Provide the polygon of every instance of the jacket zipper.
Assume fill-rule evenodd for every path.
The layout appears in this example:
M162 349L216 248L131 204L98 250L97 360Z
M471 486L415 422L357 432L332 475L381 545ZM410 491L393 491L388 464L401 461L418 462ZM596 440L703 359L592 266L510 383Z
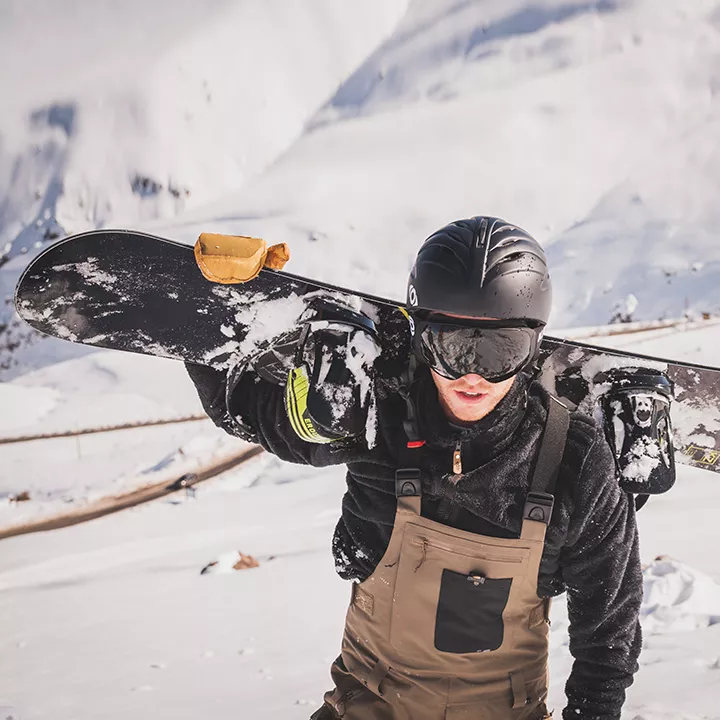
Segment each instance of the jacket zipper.
M461 442L457 441L453 454L453 476L459 476L455 479L458 479L462 474L462 463L461 446Z
M453 452L452 463L452 471L455 481L459 480L462 473L461 441L457 441ZM452 508L452 504L449 498L442 497L438 506L437 517L439 522L447 524L451 514Z

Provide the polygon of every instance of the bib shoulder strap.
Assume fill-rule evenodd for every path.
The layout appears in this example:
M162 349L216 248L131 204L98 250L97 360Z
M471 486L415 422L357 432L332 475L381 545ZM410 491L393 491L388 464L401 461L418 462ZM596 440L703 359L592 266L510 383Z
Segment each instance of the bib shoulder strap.
M422 477L419 460L419 451L426 442L420 438L415 405L412 394L415 382L416 360L411 352L406 368L401 378L401 384L397 391L404 401L405 410L398 454L398 466L395 473L395 492L399 509L411 512L417 515L421 515L422 489Z
M554 502L553 495L566 443L570 417L568 408L551 394L549 398L548 413L540 448L523 515L524 519L533 520L549 524Z

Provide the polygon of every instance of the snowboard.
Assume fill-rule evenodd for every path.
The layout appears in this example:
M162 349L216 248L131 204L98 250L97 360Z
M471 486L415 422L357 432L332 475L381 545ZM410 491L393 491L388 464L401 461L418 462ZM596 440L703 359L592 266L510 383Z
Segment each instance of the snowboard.
M67 237L42 251L27 267L16 288L15 305L20 317L41 333L77 343L156 356L228 369L240 358L278 347L278 338L290 348L300 341L302 320L315 302L330 300L352 309L373 321L385 368L402 367L410 349L410 325L401 303L276 270L262 269L256 278L238 285L217 284L206 279L198 268L192 246L129 230L98 230ZM546 336L542 342L539 361L541 382L551 393L590 415L603 388L598 378L618 368L647 368L663 372L675 385L672 415L676 461L720 473L720 369L628 353ZM277 378L287 373L287 352L277 354Z

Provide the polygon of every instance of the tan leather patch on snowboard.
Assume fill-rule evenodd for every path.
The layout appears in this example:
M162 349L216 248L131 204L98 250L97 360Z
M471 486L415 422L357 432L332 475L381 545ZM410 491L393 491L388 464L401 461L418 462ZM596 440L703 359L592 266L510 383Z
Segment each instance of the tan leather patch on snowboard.
M285 242L268 247L263 239L244 236L234 236L211 233L202 233L196 242L194 249L196 261L205 278L213 282L224 284L233 284L246 282L257 277L263 267L278 270L282 269L290 257L289 248Z

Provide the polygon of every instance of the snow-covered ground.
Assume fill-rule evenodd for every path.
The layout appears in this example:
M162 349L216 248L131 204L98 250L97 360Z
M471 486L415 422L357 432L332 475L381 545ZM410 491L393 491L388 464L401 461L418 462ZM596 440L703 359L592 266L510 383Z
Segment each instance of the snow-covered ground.
M22 718L192 718L201 717L308 718L328 684L328 665L337 652L349 587L335 575L329 544L345 486L342 468L321 470L289 466L264 456L199 487L195 500L178 495L75 527L0 541L0 703L16 707ZM624 717L649 720L717 718L720 683L720 560L716 517L720 503L720 484L715 474L682 466L673 492L652 500L639 515L643 559L646 563L645 646L635 687L631 689ZM551 701L556 708L562 707L564 680L572 662L567 649L567 617L562 598L553 608ZM204 566L238 551L255 556L261 567L245 571L199 575ZM695 335L696 352L685 352L688 360L708 359L701 352L717 347L719 328L707 327ZM95 460L74 456L62 468L81 477ZM676 348L682 332L654 340L653 352L666 353ZM47 444L47 466L61 461L60 454ZM112 479L111 464L97 475L99 485ZM137 459L139 449L153 456L146 445L127 449ZM58 486L52 477L45 477L45 488ZM647 340L636 334L635 342L640 349ZM165 437L166 449L178 439ZM103 456L118 459L105 447Z
M176 417L199 412L197 397L179 364L29 337L9 320L12 287L29 258L57 232L100 226L133 226L191 242L201 230L256 235L292 244L290 271L402 298L406 273L421 238L448 220L477 213L498 214L526 227L548 247L555 287L554 328L604 324L616 310L636 306L635 318L654 319L720 310L719 177L720 0L377 0L207 1L6 0L0 9L0 371L0 437ZM0 541L0 708L14 707L21 718L307 718L320 701L338 645L350 587L335 576L329 545L344 488L343 470L296 468L262 456L199 487L195 500L180 494L82 525ZM720 531L720 482L715 474L682 467L672 493L652 500L639 516L646 573L645 648L624 715L625 720L720 719ZM58 512L188 472L241 448L206 421L0 447L0 527ZM608 346L719 365L720 327L711 322L601 339ZM569 661L563 602L553 609L551 702L559 713ZM239 551L255 556L259 569L199 575L203 566ZM31 500L16 504L7 497L25 492Z
M176 504L159 502L73 528L3 541L0 563L0 702L16 706L24 718L193 718L202 717L307 718L328 684L328 666L337 651L349 589L334 573L329 545L343 490L343 473L335 469L302 474L285 469L274 480L293 480L292 484L264 484L245 490L245 479L229 477L202 488L197 499ZM629 696L626 718L717 718L720 625L708 627L709 617L720 618L719 585L689 569L663 562L646 571L651 588L646 625L658 634L648 634L637 681ZM720 502L718 484L682 469L675 500L653 502L642 514L643 555L670 554L719 580L720 564L707 547L716 542L713 510ZM560 708L565 675L570 664L566 643L567 621L561 601L554 606L552 640L552 704ZM261 562L260 568L230 574L200 575L201 568L232 549L251 554ZM697 515L698 504L709 509Z

